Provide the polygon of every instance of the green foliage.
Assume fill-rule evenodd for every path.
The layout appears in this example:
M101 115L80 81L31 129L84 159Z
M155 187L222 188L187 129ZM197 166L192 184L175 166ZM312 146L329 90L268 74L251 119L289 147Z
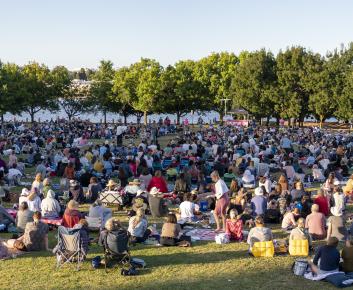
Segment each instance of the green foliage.
M15 64L8 63L3 65L0 61L0 115L3 115L7 112L17 114L21 112L23 108L24 99L23 82L23 76L19 67Z
M207 57L203 58L196 63L195 70L195 79L199 81L203 85L205 92L204 96L205 96L209 99L207 101L209 110L215 110L222 114L223 110L221 99L229 98L230 94L230 89L235 70L239 61L235 54L226 52L222 52L220 53L214 53Z
M208 99L204 97L206 95L204 86L195 78L194 73L195 67L196 65L194 61L188 60L190 61L181 61L175 64L175 66L168 66L164 71L161 77L161 89L157 105L157 111L162 113L164 112L175 113L177 116L177 123L180 124L180 118L190 111L203 110L207 110L209 107Z
M47 66L39 64L35 62L31 62L23 67L22 72L24 80L23 81L23 95L25 96L24 107L24 111L29 113L31 117L31 121L33 122L35 113L45 109L53 111L58 109L58 105L56 99L57 92L51 77L50 71Z
M276 64L272 53L264 51L264 49L256 52L249 53L244 57L239 65L235 69L235 76L232 83L231 89L234 106L243 108L258 118L265 117L270 117L273 113L273 108L274 104L271 97L276 94L275 88L276 82Z
M92 108L103 111L104 115L104 121L106 124L106 112L118 112L119 110L114 102L112 102L112 97L113 79L115 74L115 70L113 68L113 62L109 61L102 60L98 69L92 76L90 96L88 100L89 104L91 104Z

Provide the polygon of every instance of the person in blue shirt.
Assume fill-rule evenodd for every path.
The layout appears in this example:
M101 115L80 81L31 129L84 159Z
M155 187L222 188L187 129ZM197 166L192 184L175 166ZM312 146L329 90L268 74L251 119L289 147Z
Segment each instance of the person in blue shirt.
M251 199L251 203L252 215L255 216L262 216L264 215L267 208L267 200L263 195L263 189L260 187L259 187L255 189L255 196Z
M330 237L327 241L326 245L320 247L317 251L314 257L313 262L309 261L309 264L313 273L316 274L325 274L331 272L335 272L339 270L340 254L337 248L339 242L336 237Z

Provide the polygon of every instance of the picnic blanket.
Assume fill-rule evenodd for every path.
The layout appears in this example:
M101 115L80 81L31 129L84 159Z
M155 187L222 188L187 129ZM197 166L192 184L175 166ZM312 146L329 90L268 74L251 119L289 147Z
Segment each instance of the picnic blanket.
M190 236L192 240L209 241L214 241L215 239L216 233L211 229L194 229L184 233L185 235Z
M62 223L62 218L43 218L40 220L44 223L51 225L60 226Z

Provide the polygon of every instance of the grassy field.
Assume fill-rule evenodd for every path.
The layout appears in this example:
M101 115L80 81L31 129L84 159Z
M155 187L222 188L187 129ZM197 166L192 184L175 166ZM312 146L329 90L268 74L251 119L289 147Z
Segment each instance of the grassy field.
M248 256L247 251L248 247L246 243L233 243L225 245L218 245L213 242L195 242L191 248L167 247L161 247L145 245L138 245L131 248L131 256L145 259L148 268L140 271L138 276L128 277L120 275L120 270L115 268L105 274L104 268L95 270L91 267L91 259L98 255L103 255L102 250L96 243L91 245L88 257L81 270L77 272L73 266L69 265L57 271L55 257L50 252L27 253L14 259L0 261L0 289L22 289L26 288L39 289L220 289L319 289L335 289L325 282L312 282L293 275L291 271L291 266L295 258L288 256L277 256L273 258L253 258ZM56 243L56 231L50 231L49 236L49 245L52 249ZM283 239L285 236L278 226L273 228L275 239ZM114 215L119 215L126 224L127 219L125 212L114 211ZM161 228L162 219L150 219L149 223L156 223ZM8 238L12 235L0 233L0 238ZM168 140L164 138L161 142L163 146ZM33 174L33 169L28 169L28 174ZM14 191L20 191L21 188L13 188ZM87 209L87 205L80 209Z

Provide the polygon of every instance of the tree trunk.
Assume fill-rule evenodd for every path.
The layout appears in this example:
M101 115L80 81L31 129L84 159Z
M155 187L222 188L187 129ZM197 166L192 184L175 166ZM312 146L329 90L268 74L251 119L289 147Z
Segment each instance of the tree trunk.
M320 116L320 126L319 124L321 130L322 127L323 121L323 116Z
M124 125L127 125L127 115L125 114L123 114L124 120Z
M147 112L148 111L144 111L144 116L143 114L144 118L144 125L147 126L148 125Z
M104 119L104 123L106 126L107 122L107 111L105 110L103 111Z
M222 111L219 112L220 116L220 123L223 124L224 112Z
M266 125L268 128L270 120L270 119L269 115L266 119Z
M35 113L32 109L30 112L31 121L32 125L34 123L34 119Z
M181 113L179 112L176 113L177 117L177 125L181 125L180 124Z
M3 125L4 121L4 114L1 114L1 122Z

